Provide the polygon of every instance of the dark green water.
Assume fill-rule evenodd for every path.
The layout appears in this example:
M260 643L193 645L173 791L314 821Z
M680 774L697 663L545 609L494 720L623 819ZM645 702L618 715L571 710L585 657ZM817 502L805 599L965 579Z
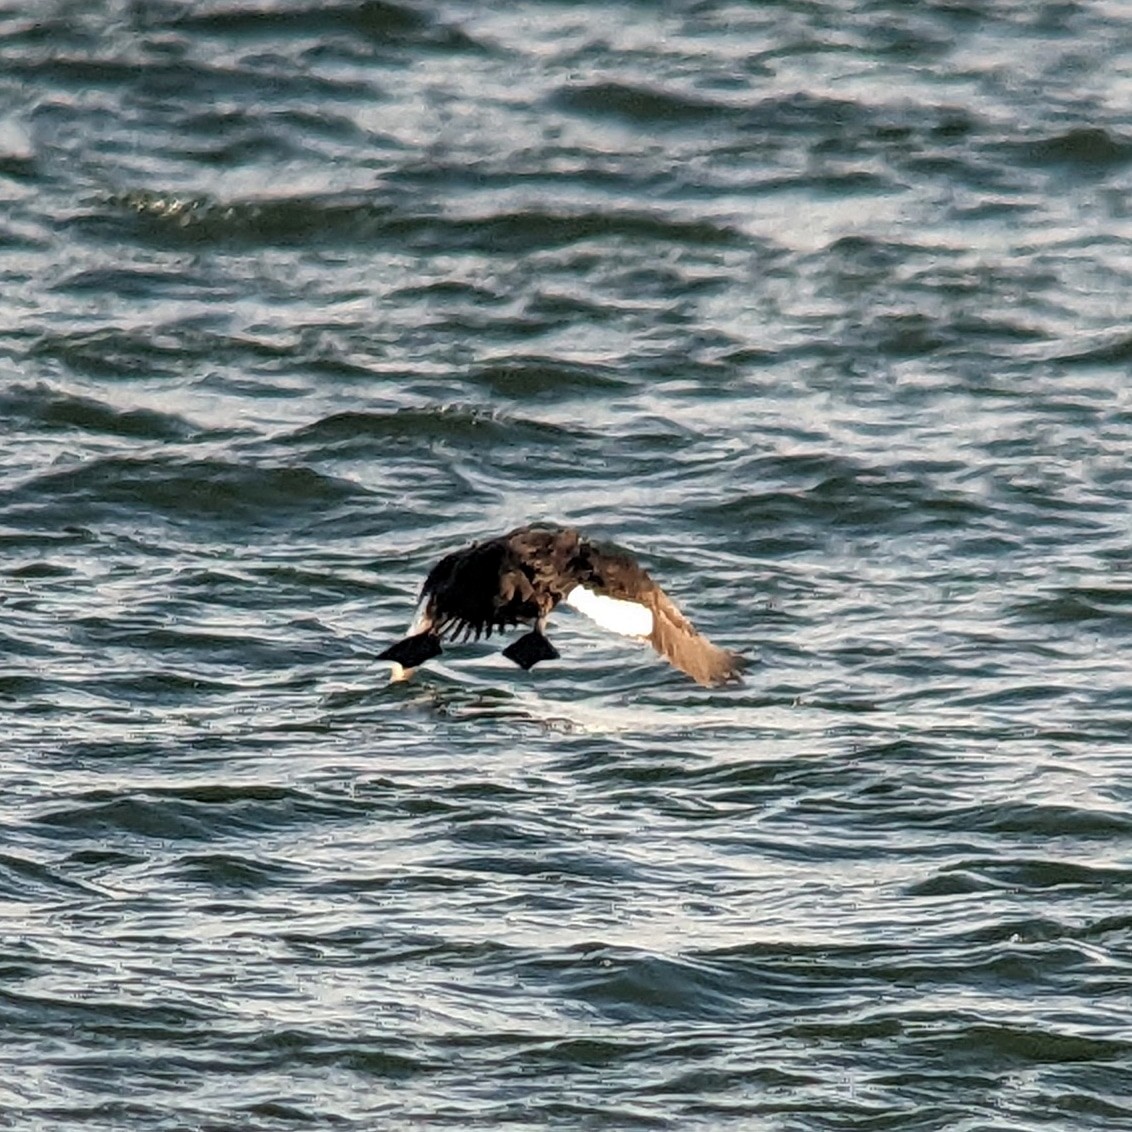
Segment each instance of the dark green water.
M836 2L619 4L7 2L0 13L0 1128L267 1132L298 1128L750 1128L783 1130L1104 1130L1132 1122L1132 575L1129 360L1132 12L1115 3ZM455 649L413 684L391 687L374 655L403 631L427 566L457 544L549 516L630 545L707 633L755 659L744 688L704 692L640 649L564 612L553 631L563 659L524 675L487 648Z

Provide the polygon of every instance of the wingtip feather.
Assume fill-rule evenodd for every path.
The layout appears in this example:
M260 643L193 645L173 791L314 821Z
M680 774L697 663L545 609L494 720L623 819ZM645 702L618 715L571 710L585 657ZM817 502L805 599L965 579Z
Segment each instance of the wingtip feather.
M653 631L649 639L654 648L674 666L704 687L715 687L742 682L742 672L747 662L741 655L721 648L699 633L673 602L657 587L653 594L653 604L656 617Z

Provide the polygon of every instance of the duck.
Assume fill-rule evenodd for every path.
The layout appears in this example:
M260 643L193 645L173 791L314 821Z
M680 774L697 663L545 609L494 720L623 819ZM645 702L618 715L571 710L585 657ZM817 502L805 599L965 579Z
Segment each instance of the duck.
M406 636L381 652L377 659L392 661L391 683L409 679L418 667L443 653L441 641L475 640L518 626L533 626L501 652L524 671L561 656L546 634L548 616L561 604L574 608L607 630L649 643L666 661L700 685L710 687L740 682L747 659L712 643L698 631L631 553L613 545L588 538L576 529L548 523L524 525L502 535L478 541L444 556L431 568L419 592L417 610Z

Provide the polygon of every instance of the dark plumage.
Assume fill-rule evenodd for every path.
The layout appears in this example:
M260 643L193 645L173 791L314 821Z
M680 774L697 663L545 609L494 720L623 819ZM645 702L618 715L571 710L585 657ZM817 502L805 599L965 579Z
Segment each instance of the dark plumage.
M416 666L441 653L441 640L476 639L524 623L534 628L503 651L507 657L524 668L559 655L545 635L546 619L560 602L574 605L603 625L623 634L645 639L672 664L702 685L711 686L739 680L744 658L717 647L700 635L637 561L626 552L590 541L573 529L554 526L526 526L447 555L433 567L422 586L418 613L409 635L379 655L394 663L393 680L405 678Z

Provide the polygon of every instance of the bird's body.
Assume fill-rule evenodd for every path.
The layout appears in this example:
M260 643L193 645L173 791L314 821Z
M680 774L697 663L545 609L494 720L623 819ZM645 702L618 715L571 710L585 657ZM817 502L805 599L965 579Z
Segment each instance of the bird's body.
M559 655L545 636L546 619L560 603L570 604L613 632L648 640L659 653L697 682L708 687L740 679L743 658L715 646L699 633L629 553L591 541L574 529L542 525L521 527L502 536L479 542L443 557L430 571L421 589L419 609L408 636L379 655L394 663L393 680L405 678L418 665L441 652L441 639L476 639L517 625L530 624L534 628L503 651L506 656L525 669Z

